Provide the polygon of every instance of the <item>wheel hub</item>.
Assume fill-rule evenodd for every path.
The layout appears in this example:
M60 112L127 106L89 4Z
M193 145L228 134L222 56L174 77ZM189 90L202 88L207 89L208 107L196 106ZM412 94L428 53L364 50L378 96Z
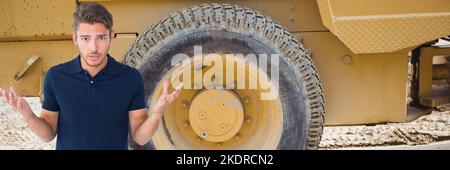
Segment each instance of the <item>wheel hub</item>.
M189 110L189 119L192 129L198 136L207 141L214 142L223 142L229 140L238 133L241 128L244 118L244 109L239 97L231 91L227 90L211 89L200 91L192 100Z

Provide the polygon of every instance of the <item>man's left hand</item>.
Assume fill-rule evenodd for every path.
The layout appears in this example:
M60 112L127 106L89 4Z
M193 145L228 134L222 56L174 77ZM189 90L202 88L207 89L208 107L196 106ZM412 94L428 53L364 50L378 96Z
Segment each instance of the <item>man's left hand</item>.
M171 103L178 97L181 92L181 88L182 86L177 87L173 93L169 94L169 83L166 79L163 83L163 92L162 94L155 105L153 109L153 114L155 114L161 117L162 117L165 111L169 105Z

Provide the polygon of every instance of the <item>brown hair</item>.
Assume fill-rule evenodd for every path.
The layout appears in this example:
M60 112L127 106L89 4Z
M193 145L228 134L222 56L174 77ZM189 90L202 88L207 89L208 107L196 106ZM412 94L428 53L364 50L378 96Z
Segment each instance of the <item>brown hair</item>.
M112 15L110 13L105 7L99 4L95 3L83 3L78 6L76 10L73 14L74 26L74 30L77 31L80 23L87 23L89 24L100 23L104 24L107 29L111 30L113 23Z

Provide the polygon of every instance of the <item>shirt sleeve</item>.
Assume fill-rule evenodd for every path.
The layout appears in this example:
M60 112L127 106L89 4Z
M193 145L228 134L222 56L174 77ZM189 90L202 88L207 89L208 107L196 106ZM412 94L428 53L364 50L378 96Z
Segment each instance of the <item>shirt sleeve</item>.
M60 110L60 108L55 96L54 92L54 88L52 84L52 69L50 69L47 73L44 80L44 86L43 90L44 94L44 100L42 106L42 108L47 110L56 112Z
M137 84L137 87L131 100L128 110L136 110L144 108L146 108L145 93L144 84L143 79L139 72L136 69L135 73L137 74L136 79L138 80L136 84Z

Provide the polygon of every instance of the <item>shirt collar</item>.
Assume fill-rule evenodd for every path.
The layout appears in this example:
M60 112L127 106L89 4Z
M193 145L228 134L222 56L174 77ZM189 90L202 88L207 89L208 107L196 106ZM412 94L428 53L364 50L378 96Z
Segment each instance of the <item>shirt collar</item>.
M112 57L108 54L107 57L107 65L98 73L102 73L102 72L110 74L118 74L118 73L120 70L119 63ZM72 73L79 73L84 71L81 66L81 60L80 56L79 54L76 58L71 61L71 67Z

